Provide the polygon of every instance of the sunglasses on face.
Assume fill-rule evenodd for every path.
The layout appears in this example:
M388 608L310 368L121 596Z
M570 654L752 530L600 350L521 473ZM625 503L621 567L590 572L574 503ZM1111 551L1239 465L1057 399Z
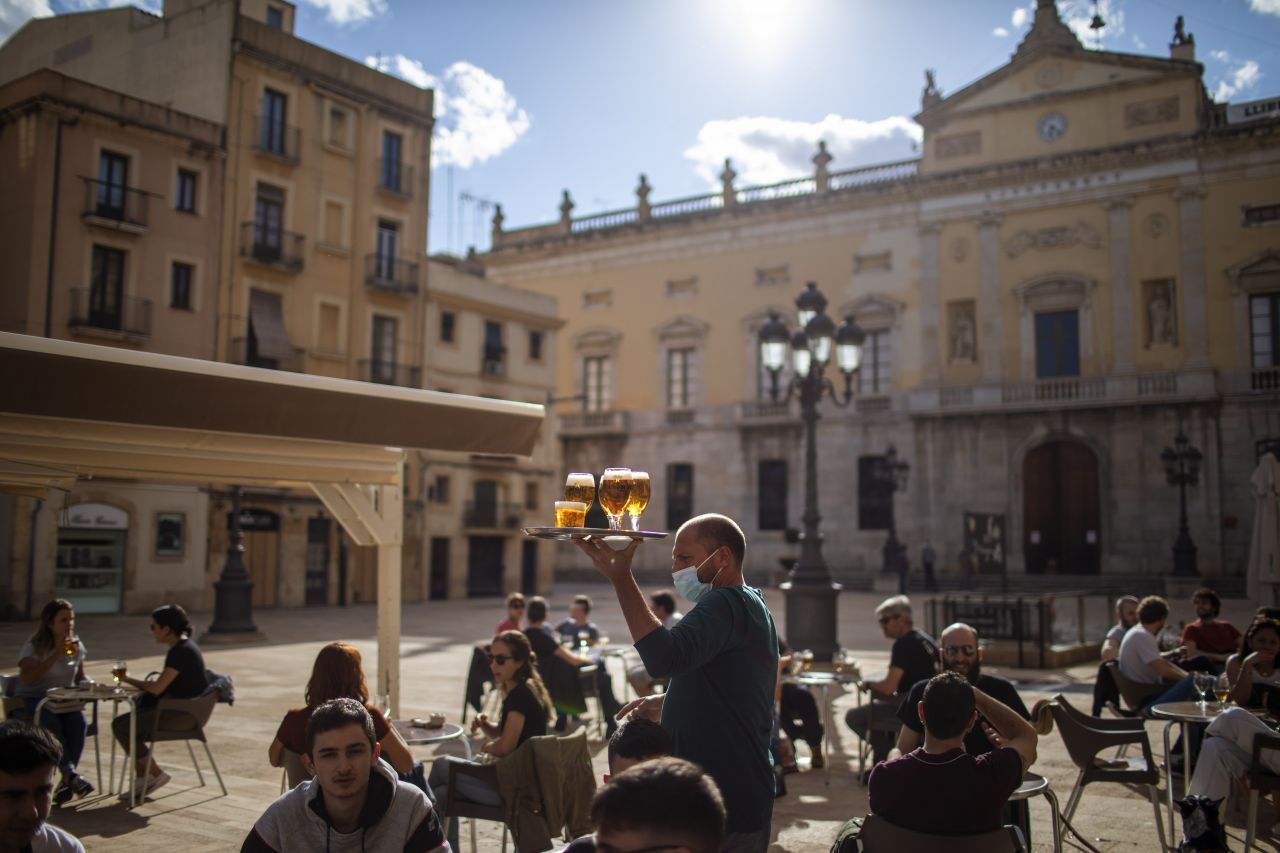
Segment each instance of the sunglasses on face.
M501 654L488 654L487 658L490 664L495 663L499 665L503 665L507 662L516 660L513 656L509 656Z
M967 644L963 645L948 645L944 647L944 652L946 656L951 657L957 656L962 654L967 657L975 656L976 651L975 646Z

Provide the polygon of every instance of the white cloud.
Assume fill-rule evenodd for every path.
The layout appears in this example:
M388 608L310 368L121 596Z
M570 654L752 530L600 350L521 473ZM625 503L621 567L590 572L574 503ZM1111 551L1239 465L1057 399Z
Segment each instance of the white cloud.
M1233 65L1219 81L1213 97L1218 103L1224 103L1229 101L1244 90L1253 88L1262 77L1259 64L1253 60L1246 60ZM1229 63L1233 62L1225 51L1214 51L1214 59L1220 59L1216 54L1220 54L1226 58L1219 60Z
M1133 43L1135 47L1139 50L1146 50L1148 46L1146 42L1139 36L1135 34L1132 38Z
M1011 23L1014 28L1021 28L1027 23L1030 17L1030 12L1027 7L1023 6L1014 9L1011 15Z
M997 27L993 29L992 34L994 37L1004 38L1009 36L1009 30L1004 27Z
M515 144L531 125L531 118L506 88L504 81L477 66L463 61L455 62L438 75L428 72L421 62L401 54L388 57L366 57L366 65L399 77L415 85L435 90L436 121L431 165L455 165L463 169L496 157Z
M1232 60L1229 52L1222 50L1211 50L1209 53L1210 57L1220 62L1228 63Z
M1096 13L1102 18L1105 25L1102 29L1096 31L1090 28L1095 12L1094 0L1058 0L1059 15L1086 47L1096 46L1100 41L1114 40L1125 34L1125 11L1116 0L1099 0L1096 5Z
M11 34L22 26L32 17L51 17L54 13L47 0L3 0L0 4L0 42L4 41Z
M1250 8L1255 12L1280 16L1280 0L1250 0Z
M359 24L377 15L387 14L387 0L304 0L310 5L325 11L327 20L336 25Z
M895 116L871 122L831 114L816 122L804 122L771 117L744 117L706 122L698 132L697 143L682 153L694 163L695 170L712 189L720 186L718 177L726 157L731 157L739 185L772 183L813 173L812 159L819 140L824 140L834 159L831 169L836 170L911 157L922 136L921 128L905 116Z

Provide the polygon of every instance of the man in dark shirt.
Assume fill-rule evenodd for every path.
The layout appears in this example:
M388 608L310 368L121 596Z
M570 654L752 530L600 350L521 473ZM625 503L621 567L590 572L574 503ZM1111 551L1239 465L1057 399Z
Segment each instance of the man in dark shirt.
M588 618L592 605L591 597L584 595L576 595L571 603L569 610L569 617L556 626L556 631L559 635L561 643L569 643L575 646L593 646L598 642L600 635L598 626Z
M1192 601L1197 620L1184 626L1181 643L1185 650L1185 658L1189 660L1198 657L1205 658L1214 665L1214 670L1220 672L1228 657L1239 650L1241 632L1229 622L1218 618L1220 610L1220 598L1214 590L1206 587L1195 590Z
M672 550L672 581L681 595L695 605L674 628L666 629L651 610L632 573L631 564L639 539L620 552L595 539L579 540L579 545L613 586L636 647L650 675L671 678L665 694L641 698L622 709L659 721L671 736L673 755L701 766L719 785L727 812L726 836L719 849L728 853L765 853L770 839L775 783L769 749L773 718L773 700L778 664L778 641L773 619L760 591L745 585L742 570L747 541L738 525L724 515L708 514L689 520L677 532Z
M846 722L851 729L871 745L874 764L884 760L893 746L899 728L897 712L901 699L916 682L927 679L936 673L937 645L929 636L915 629L912 623L911 604L906 596L899 595L882 602L876 610L878 621L885 636L894 641L888 672L880 681L860 683L859 689L871 692L870 701L846 713Z
M939 674L928 682L917 710L925 730L924 745L894 759L877 765L870 775L869 804L872 812L903 828L918 832L945 835L979 834L1000 828L1005 804L1036 757L1037 735L1031 725L1013 710L977 689L956 671ZM964 739L978 724L979 717L987 721L980 725L994 748L979 757L965 752Z

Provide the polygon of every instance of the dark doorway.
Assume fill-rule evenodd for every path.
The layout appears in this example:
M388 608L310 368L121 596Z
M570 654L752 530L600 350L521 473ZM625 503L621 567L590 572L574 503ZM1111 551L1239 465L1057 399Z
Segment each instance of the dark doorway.
M522 545L521 576L521 592L527 596L536 595L537 591L538 548L536 542L526 540Z
M448 598L448 577L450 546L450 539L441 537L432 537L430 548L429 583L429 600L443 600Z
M1024 521L1023 541L1027 573L1095 574L1099 571L1100 539L1099 476L1097 459L1092 451L1082 444L1062 441L1044 444L1028 453L1023 464Z
M504 539L500 537L473 536L469 538L468 573L467 593L469 597L499 596L503 594L502 578L504 573L503 556Z
M308 518L305 581L305 606L327 606L327 587L330 550L331 520L324 518Z

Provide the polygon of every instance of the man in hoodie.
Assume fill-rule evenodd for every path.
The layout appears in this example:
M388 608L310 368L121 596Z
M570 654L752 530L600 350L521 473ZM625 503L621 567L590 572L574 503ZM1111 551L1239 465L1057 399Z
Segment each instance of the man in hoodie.
M314 711L307 727L307 751L300 759L313 778L277 799L260 817L242 845L241 853L280 852L402 851L409 853L451 853L439 819L422 790L408 783L399 781L392 769L379 759L379 749L370 714L359 702L346 698L329 701Z

